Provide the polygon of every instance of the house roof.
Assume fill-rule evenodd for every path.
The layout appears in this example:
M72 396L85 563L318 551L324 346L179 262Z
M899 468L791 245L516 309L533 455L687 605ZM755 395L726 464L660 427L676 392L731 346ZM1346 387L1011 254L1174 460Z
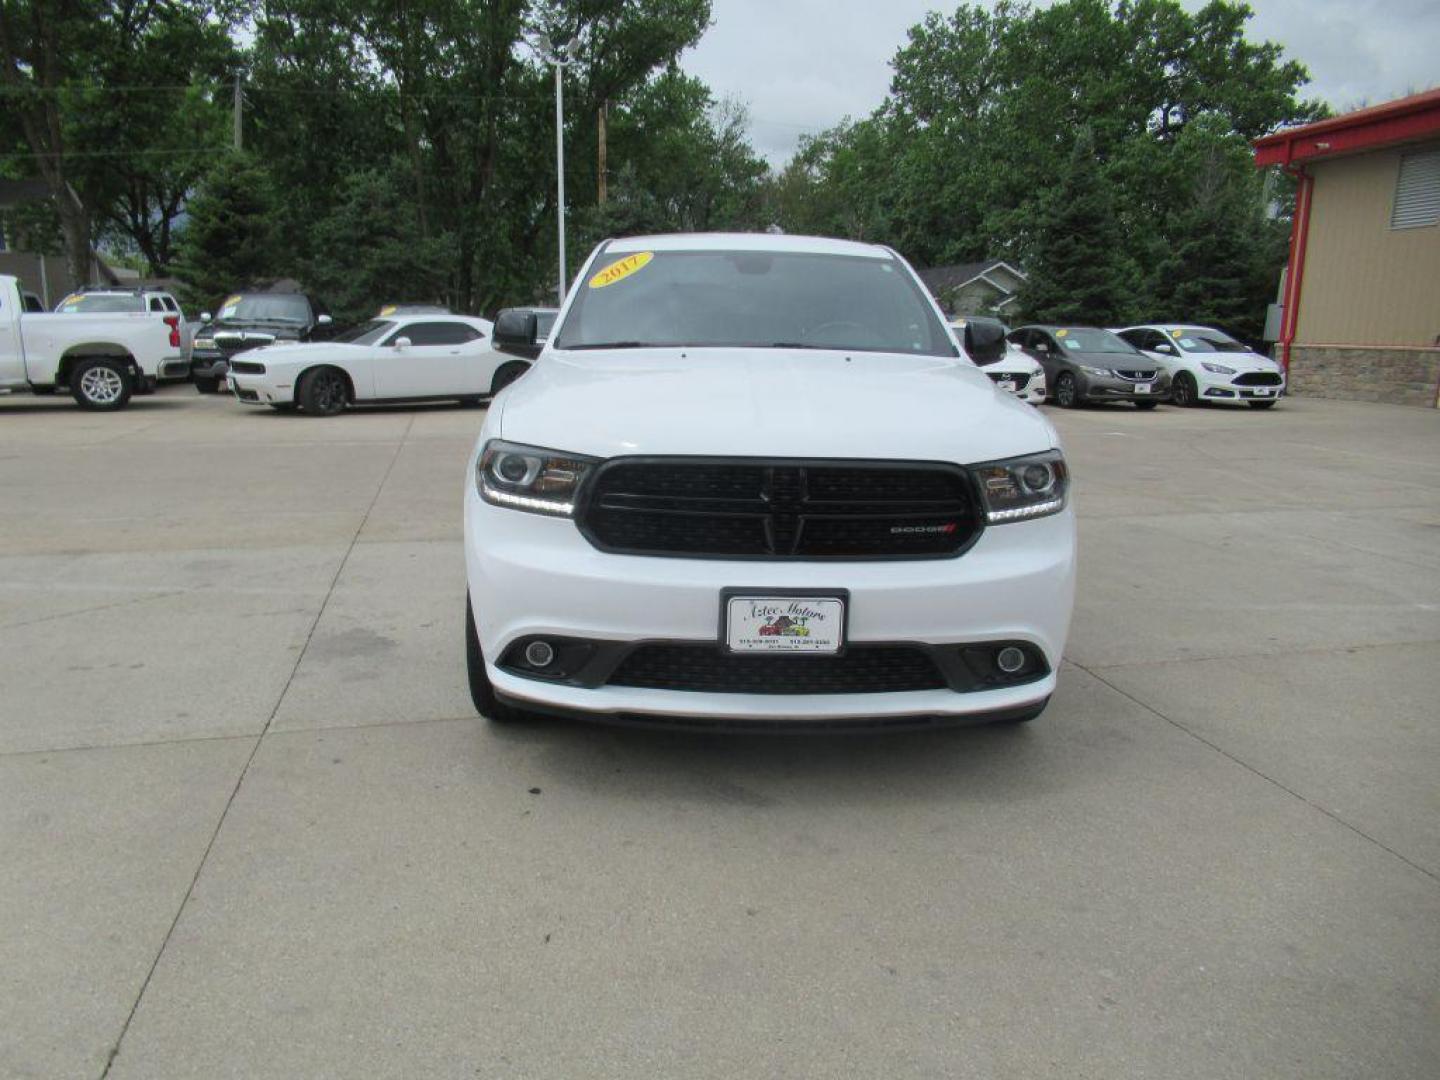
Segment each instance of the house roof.
M1253 141L1256 166L1284 165L1369 150L1430 137L1440 137L1440 88L1281 131Z
M1000 258L981 261L935 267L919 270L918 274L927 287L936 295L954 290L983 277L995 270L1001 268L1024 281L1026 274Z

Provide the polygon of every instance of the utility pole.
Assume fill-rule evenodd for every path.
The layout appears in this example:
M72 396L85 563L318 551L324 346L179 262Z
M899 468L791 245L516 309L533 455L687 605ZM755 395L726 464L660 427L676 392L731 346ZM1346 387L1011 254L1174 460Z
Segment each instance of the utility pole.
M237 71L234 77L232 110L233 116L233 127L232 142L233 148L237 153L243 150L243 99L241 79L241 74Z
M602 206L607 202L607 134L608 100L601 103L598 113L598 153L597 157L598 185L598 204Z
M539 35L536 40L537 50L543 60L555 67L557 192L558 208L558 258L559 268L557 293L559 305L564 305L567 283L565 237L564 149L563 144L563 89L562 80L563 68L573 61L579 46L579 38L573 38L563 46L555 46L548 35Z

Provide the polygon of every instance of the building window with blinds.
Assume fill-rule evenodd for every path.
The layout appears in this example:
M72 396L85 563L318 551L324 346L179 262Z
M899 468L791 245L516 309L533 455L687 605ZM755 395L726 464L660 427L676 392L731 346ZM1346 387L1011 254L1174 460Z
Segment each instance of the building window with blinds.
M1404 154L1401 158L1390 224L1391 229L1405 229L1440 224L1440 148Z

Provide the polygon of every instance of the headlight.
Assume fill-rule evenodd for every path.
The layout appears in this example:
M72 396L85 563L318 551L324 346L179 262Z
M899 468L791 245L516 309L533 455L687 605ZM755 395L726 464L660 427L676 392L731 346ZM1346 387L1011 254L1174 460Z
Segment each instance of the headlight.
M1098 376L1108 376L1112 372L1108 369L1086 365L1080 365L1081 369L1087 373Z
M575 496L585 475L596 463L595 459L491 439L485 446L477 463L475 480L478 493L485 501L495 505L537 513L568 517L573 515Z
M1232 375L1236 373L1236 369L1222 364L1202 361L1201 365L1203 369L1211 373L1220 374Z
M995 524L1029 519L1056 513L1065 507L1068 489L1068 468L1059 450L976 466L972 468L980 486L988 523Z

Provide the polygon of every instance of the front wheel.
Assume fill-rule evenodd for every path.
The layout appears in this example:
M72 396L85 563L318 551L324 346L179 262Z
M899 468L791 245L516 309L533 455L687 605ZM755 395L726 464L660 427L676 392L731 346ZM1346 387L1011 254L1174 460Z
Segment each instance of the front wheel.
M1198 401L1198 389L1194 377L1187 372L1180 372L1174 378L1171 389L1171 396L1172 402L1175 406L1184 408L1193 407Z
M1055 394L1057 402L1061 407L1070 409L1077 408L1080 403L1078 390L1074 376L1068 373L1063 373L1057 381Z
M1268 409L1273 407L1277 403L1274 401L1255 401L1253 400L1248 403L1251 409Z
M134 381L123 361L111 358L99 358L80 362L71 373L70 382L73 398L83 408L99 411L115 411L125 406L134 390Z
M513 723L527 719L529 715L498 700L487 673L475 626L473 609L467 592L465 615L465 634L468 683L473 704L478 712L494 723Z
M306 373L300 382L297 397L301 407L306 414L321 416L333 416L344 410L348 397L348 385L343 374L335 368L317 368Z

